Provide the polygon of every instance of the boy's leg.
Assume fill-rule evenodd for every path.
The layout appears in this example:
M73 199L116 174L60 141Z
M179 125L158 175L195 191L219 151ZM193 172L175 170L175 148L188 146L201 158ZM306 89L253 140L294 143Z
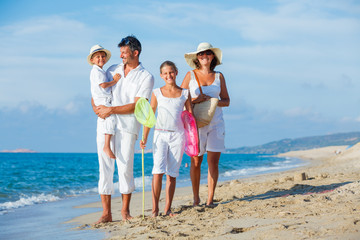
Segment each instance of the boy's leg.
M165 209L164 211L166 215L172 216L176 215L171 212L171 207L175 191L176 185L176 178L171 176L167 175L166 188L166 198Z
M110 159L114 159L116 158L110 146L110 142L113 135L115 135L115 116L113 115L111 115L105 119L102 119L103 125L103 129L105 136L105 141L104 148L103 150Z
M162 186L162 182L163 174L153 174L152 187L152 201L153 205L152 212L152 217L154 217L158 216L159 212L159 202L161 191Z
M112 150L111 151L110 143L112 135L108 134L105 134L105 142L103 150L109 158L114 159L116 158Z

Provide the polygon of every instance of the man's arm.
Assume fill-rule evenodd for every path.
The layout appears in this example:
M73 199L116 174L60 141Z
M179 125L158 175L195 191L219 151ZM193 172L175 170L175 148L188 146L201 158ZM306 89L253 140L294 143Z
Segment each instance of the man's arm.
M101 118L105 118L111 115L112 114L130 114L134 113L135 106L137 101L138 101L139 97L135 97L134 101L136 102L120 106L107 107L102 105L97 107L95 111L97 115Z

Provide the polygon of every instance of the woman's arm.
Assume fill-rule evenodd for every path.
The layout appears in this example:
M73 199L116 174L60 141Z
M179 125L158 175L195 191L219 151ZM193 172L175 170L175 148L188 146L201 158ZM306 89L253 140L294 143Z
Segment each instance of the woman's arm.
M192 115L193 113L191 101L191 97L189 92L188 97L185 103L185 109L191 113Z
M221 107L228 107L230 104L230 100L227 89L225 79L222 73L220 73L220 85L221 89L220 94L220 99L218 103L218 106Z
M200 94L197 98L189 98L191 99L191 103L194 104L209 100L210 98L210 97L204 94ZM189 89L189 85L191 77L191 73L189 71L184 78L184 79L180 87L182 88Z

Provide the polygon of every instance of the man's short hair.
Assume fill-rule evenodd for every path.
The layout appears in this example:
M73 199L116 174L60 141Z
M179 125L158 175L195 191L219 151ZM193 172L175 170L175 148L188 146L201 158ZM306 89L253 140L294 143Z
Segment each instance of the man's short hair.
M122 39L118 45L119 49L121 47L128 46L132 52L136 50L139 52L139 56L141 52L141 44L140 42L135 36L131 35Z

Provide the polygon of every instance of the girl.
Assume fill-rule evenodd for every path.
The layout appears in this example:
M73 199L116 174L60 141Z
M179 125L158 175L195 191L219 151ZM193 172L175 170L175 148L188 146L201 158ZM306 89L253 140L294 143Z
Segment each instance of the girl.
M155 127L153 146L153 154L154 164L152 172L153 176L152 185L152 198L153 204L152 213L152 217L158 216L159 212L159 200L161 192L163 174L164 176L165 172L167 176L166 185L166 192L165 215L174 216L171 210L171 205L175 191L176 181L176 177L178 177L185 145L184 125L180 117L185 105L186 110L192 113L189 91L187 89L183 89L176 85L176 78L178 71L174 63L170 61L166 61L160 65L160 76L165 82L165 86L153 90L151 101L151 107L155 113L158 107L157 121ZM147 140L150 129L145 126L144 133L144 140L140 142L140 146L143 150L146 146Z

